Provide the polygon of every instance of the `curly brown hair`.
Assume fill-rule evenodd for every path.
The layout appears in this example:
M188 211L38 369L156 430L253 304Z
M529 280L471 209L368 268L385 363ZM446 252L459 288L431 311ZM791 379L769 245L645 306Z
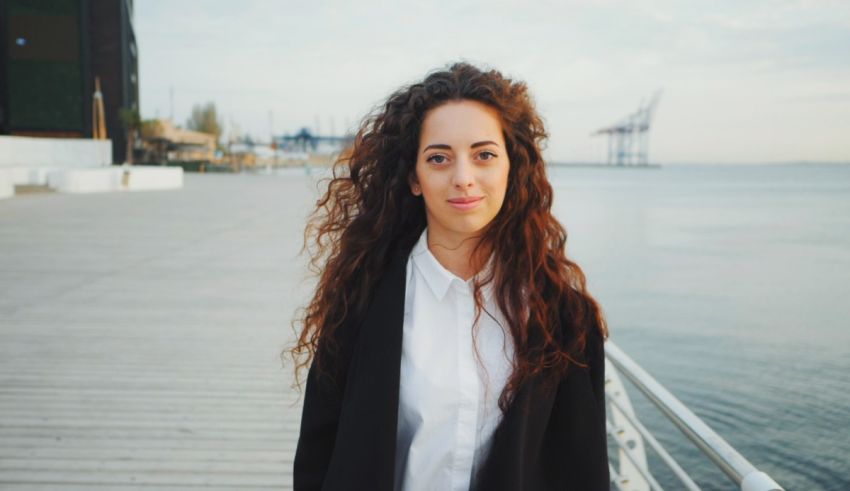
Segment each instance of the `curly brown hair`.
M320 371L338 350L336 332L347 317L363 315L371 299L370 295L394 254L408 254L427 225L423 199L410 193L409 183L415 166L422 124L428 111L450 101L471 100L489 105L499 113L510 164L506 197L499 213L481 233L478 245L494 255L488 276L473 281L477 312L482 312L481 286L492 282L495 298L509 326L516 350L514 369L499 399L499 407L505 412L517 389L530 377L544 372L547 382L564 375L571 364L583 365L576 357L585 350L587 334L595 329L603 339L607 336L607 325L598 303L587 293L585 276L580 267L565 256L566 231L551 213L553 195L540 149L548 136L525 83L507 78L495 70L483 70L467 63L454 63L446 70L432 72L423 81L403 87L391 95L385 104L364 119L351 146L336 161L324 195L319 199L305 231L304 247L310 250L312 270L319 278L313 298L295 323L298 340L289 352L295 363L296 385L302 368L307 367L313 358Z

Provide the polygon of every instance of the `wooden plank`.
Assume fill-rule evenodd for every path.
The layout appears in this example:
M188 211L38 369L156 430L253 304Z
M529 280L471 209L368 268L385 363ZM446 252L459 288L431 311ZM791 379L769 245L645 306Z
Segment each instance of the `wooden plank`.
M302 397L292 390L292 364L282 365L280 351L292 341L291 316L306 294L303 258L297 259L304 218L314 197L309 179L187 174L184 190L84 195L45 194L0 202L0 392L0 489L14 491L155 490L291 489L292 460L299 427Z

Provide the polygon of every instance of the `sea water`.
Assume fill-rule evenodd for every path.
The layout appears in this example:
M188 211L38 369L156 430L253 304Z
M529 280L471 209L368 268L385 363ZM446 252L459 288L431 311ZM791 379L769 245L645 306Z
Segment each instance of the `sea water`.
M549 175L555 191L555 212L568 231L567 255L584 269L590 292L600 301L609 322L611 338L749 460L789 490L850 490L850 165L799 165L740 165L663 166L659 168L549 167ZM705 489L735 489L731 482L640 396L636 389L629 391L639 416ZM674 478L661 472L661 484L680 489ZM654 456L649 464L659 470L664 465Z

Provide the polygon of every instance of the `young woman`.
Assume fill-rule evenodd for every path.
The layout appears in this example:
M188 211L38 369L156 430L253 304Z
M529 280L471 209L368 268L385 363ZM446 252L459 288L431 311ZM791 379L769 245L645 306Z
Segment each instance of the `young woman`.
M552 193L539 147L547 135L524 83L460 62L395 92L377 113L364 120L351 149L336 164L334 173L305 233L319 277L314 297L306 310L297 344L291 351L299 370L309 366L300 432L294 463L295 490L609 490L605 415L603 342L608 332L599 306L587 292L583 271L565 256L566 232L551 213Z

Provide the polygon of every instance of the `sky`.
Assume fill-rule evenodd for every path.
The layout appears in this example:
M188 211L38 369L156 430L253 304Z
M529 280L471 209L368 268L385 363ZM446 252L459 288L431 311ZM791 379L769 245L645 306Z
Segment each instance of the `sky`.
M652 119L649 140L650 161L663 164L724 163L850 162L850 0L803 1L665 0L629 1L379 1L139 0L134 3L134 27L138 45L141 110L142 118L171 118L183 125L195 104L214 101L225 126L225 137L243 135L268 142L268 135L291 134L305 126L322 135L350 132L394 91L456 61L471 62L526 82L550 134L544 155L551 162L604 162L608 141L592 132L623 120L660 89L660 99Z

